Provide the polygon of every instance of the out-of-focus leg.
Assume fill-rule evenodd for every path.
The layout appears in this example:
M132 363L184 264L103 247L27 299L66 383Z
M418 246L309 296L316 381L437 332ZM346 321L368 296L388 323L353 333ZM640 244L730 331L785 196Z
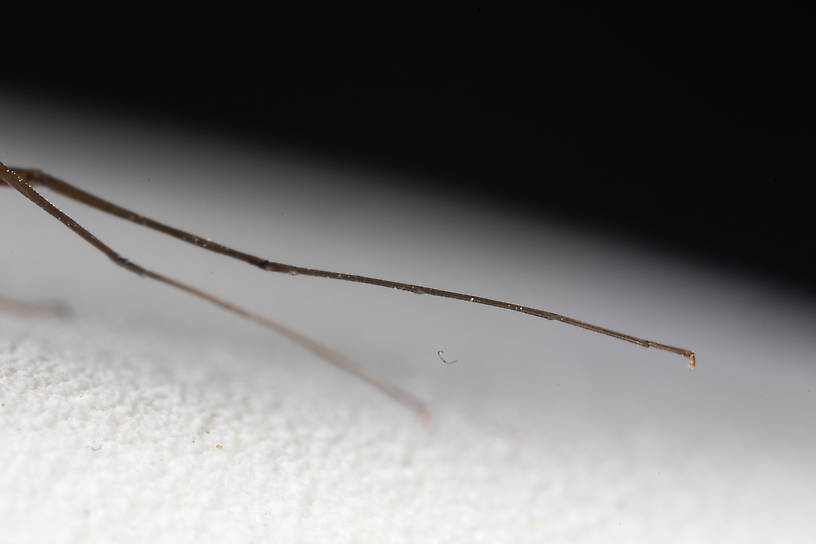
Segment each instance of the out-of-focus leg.
M0 296L0 312L14 315L22 317L33 317L48 316L65 317L70 315L70 308L67 304L57 301L23 301Z

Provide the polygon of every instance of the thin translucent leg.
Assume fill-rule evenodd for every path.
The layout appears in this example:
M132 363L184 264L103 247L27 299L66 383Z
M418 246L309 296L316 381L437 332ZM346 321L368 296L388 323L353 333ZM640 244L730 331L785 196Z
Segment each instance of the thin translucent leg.
M67 317L71 313L70 308L67 304L57 301L24 301L0 296L0 312L15 315L21 317L42 317L40 316Z
M423 402L405 391L374 376L346 357L307 337L273 321L213 295L164 275L149 270L126 259L52 204L35 190L19 174L0 163L0 179L58 220L68 228L108 257L115 264L139 276L149 278L186 292L276 332L331 363L367 382L402 404L410 408L424 421L430 421L430 412Z

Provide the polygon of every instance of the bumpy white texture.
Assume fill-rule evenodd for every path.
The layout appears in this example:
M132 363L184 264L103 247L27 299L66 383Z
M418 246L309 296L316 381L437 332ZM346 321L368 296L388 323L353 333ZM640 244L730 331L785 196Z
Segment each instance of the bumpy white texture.
M437 425L427 430L402 409L345 377L314 368L315 363L286 348L271 354L216 344L201 348L188 339L160 340L160 335L92 322L18 321L0 320L5 339L0 346L0 435L2 467L0 505L4 521L3 542L245 542L249 541L340 542L581 541L758 542L775 535L805 542L808 533L805 502L813 499L810 484L796 480L796 473L813 476L806 459L780 447L781 459L760 449L746 452L732 443L740 437L711 435L699 444L686 444L676 436L675 420L662 421L660 431L627 433L625 438L598 431L594 424L567 433L509 423L506 428L476 422L448 406L437 409ZM737 436L749 429L730 428L724 434Z
M684 359L541 320L469 305L360 286L269 274L194 250L56 198L58 204L126 256L243 304L323 341L427 401L435 413L435 426L425 428L411 413L365 385L275 337L190 297L120 271L60 225L11 193L0 191L0 288L5 296L66 299L77 312L68 320L0 315L0 542L811 542L816 508L814 425L816 375L813 302L795 294L621 243L462 205L458 199L380 189L373 177L365 187L340 170L295 167L293 157L261 157L217 143L125 125L89 121L2 102L1 160L39 167L152 216L280 261L412 281L522 302L698 351L698 371L688 372ZM460 362L443 366L436 351Z

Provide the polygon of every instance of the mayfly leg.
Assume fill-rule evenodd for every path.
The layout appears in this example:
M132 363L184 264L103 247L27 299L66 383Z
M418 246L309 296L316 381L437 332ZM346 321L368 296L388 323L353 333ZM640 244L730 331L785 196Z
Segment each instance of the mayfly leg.
M373 375L348 358L325 346L272 320L250 311L216 296L169 277L145 268L125 258L51 203L40 194L20 175L0 162L0 180L16 190L109 258L113 263L139 276L148 278L188 293L273 331L299 345L305 349L365 381L400 403L411 409L424 421L430 421L430 412L424 403L409 393Z
M219 244L207 238L172 227L100 198L39 170L34 169L14 168L15 172L24 180L33 185L43 185L65 196L110 214L160 232L201 248L239 260L267 271L361 283L405 291L410 293L434 296L490 306L562 323L612 337L644 347L657 349L681 355L687 359L691 370L696 364L694 351L641 338L545 310L503 301L447 290L353 274L341 273L303 267L275 262Z
M20 317L39 317L43 316L64 317L69 316L71 312L70 308L67 304L57 301L31 301L19 300L6 297L0 295L0 312L14 315Z

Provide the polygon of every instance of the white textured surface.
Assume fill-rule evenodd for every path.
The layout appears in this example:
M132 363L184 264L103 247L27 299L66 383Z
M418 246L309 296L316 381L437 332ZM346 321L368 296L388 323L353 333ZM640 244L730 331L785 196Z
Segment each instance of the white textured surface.
M62 207L131 259L217 292L318 338L427 400L436 414L436 426L427 430L400 406L307 354L233 317L116 269L65 229L12 193L0 190L0 288L5 296L63 298L76 307L77 317L67 321L0 316L0 542L811 542L816 504L815 434L816 378L813 305L788 294L605 240L595 240L558 228L516 222L448 200L379 190L365 199L346 173L296 168L281 158L257 158L202 140L184 140L120 125L84 122L2 104L1 161L37 166L150 215L285 262L377 275L515 300L697 350L700 368L689 374L682 358L629 345L559 325L468 305L326 281L270 275L199 252L64 201ZM438 348L460 363L443 367L435 356ZM267 187L246 182L274 179ZM325 188L338 178L340 190Z

